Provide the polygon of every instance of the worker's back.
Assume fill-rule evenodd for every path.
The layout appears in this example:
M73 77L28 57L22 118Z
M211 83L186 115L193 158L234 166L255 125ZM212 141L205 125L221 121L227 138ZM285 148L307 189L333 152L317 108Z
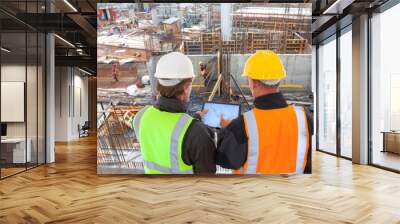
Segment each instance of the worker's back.
M299 107L288 106L284 108L264 110L256 108L244 114L244 118L248 143L248 155L247 160L242 169L238 173L244 172L247 173L259 173L268 174L273 173L277 174L288 173L303 172L306 160L308 145L308 135L307 120L303 108Z
M141 151L144 162L144 169L146 174L187 174L192 173L192 167L185 164L182 159L182 141L187 129L192 121L192 119L189 115L182 113L173 113L159 110L152 106L150 106L143 109L135 116L134 123L135 131L140 143Z

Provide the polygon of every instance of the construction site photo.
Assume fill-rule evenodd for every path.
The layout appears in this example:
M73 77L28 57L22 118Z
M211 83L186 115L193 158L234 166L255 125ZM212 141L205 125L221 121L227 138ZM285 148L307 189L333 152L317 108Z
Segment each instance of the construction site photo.
M247 78L242 76L246 61L254 53L261 50L270 50L278 54L286 71L286 77L280 84L280 90L288 103L305 107L312 111L314 100L312 89L311 70L312 66L311 29L312 13L311 4L305 3L167 3L97 3L97 121L97 174L144 174L144 168L140 147L132 123L136 113L146 106L154 104L157 99L156 80L155 75L157 63L162 56L172 52L180 52L187 56L193 64L195 76L193 80L191 94L187 109L189 115L194 116L197 111L201 111L205 102L217 102L240 105L240 114L249 111L253 106L253 100ZM229 174L233 171L217 166L217 174Z

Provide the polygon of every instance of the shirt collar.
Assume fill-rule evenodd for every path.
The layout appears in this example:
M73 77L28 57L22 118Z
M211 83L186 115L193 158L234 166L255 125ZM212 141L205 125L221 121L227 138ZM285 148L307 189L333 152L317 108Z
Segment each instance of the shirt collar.
M281 93L279 92L277 93L273 93L261 96L255 98L254 103L255 108L260 109L265 109L263 110L271 109L275 109L284 108L288 106L288 105L285 99Z
M163 111L175 113L186 113L187 109L187 104L185 104L178 100L174 98L168 98L163 96L159 96L155 104L155 107L160 110Z

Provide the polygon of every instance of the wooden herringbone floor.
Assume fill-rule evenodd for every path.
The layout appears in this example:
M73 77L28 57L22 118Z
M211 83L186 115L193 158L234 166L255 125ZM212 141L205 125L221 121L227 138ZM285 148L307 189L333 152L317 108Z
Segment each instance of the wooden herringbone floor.
M296 176L287 178L278 176L250 177L188 177L182 178L170 177L124 176L96 176L96 141L94 137L67 144L57 144L56 164L40 167L7 179L0 181L0 223L177 223L247 223L251 222L270 223L400 223L400 175L367 166L352 165L351 162L320 153L313 153L313 175Z

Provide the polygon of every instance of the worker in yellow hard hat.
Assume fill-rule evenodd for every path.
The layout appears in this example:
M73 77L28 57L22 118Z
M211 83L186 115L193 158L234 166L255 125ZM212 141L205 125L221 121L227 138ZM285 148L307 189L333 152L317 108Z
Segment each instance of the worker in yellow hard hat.
M248 60L244 66L243 75L248 78L249 87L254 98L254 108L233 120L227 120L221 115L220 124L222 128L219 137L217 156L217 164L225 168L235 169L235 173L242 174L276 174L311 173L311 161L310 152L312 127L312 123L304 108L291 105L288 104L279 90L279 86L281 82L286 76L286 71L279 56L272 51L265 50L255 52Z

